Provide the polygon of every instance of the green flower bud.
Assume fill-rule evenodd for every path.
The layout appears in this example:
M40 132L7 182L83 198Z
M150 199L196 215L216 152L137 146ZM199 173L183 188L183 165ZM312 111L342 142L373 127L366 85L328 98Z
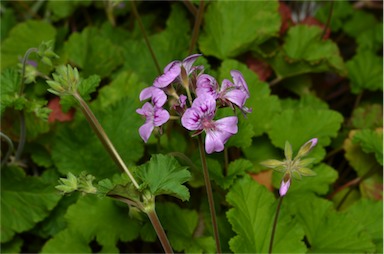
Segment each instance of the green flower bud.
M299 158L304 156L308 154L316 144L317 144L318 140L317 138L314 138L312 139L307 142L302 146L301 147L296 157Z

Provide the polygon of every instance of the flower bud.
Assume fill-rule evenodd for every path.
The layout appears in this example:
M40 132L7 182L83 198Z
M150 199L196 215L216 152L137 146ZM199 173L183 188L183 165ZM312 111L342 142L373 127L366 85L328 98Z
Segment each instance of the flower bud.
M302 157L308 154L316 144L317 144L318 140L317 138L314 138L312 139L307 142L302 146L301 147L297 155L297 159L298 158Z
M285 143L284 153L287 160L291 161L292 159L292 148L291 144L287 141Z
M289 173L286 173L281 183L281 185L279 191L280 196L285 196L288 191L288 188L289 190L291 180L290 175Z

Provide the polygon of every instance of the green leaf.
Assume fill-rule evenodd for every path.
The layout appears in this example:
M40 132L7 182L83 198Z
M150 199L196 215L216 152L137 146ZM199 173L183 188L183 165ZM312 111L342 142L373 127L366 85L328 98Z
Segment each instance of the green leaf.
M171 203L160 203L156 205L156 209L159 217L167 233L167 235L172 246L175 251L180 252L184 251L187 253L211 253L215 252L215 244L214 240L212 236L195 236L195 231L199 224L199 217L198 212L194 210L182 209L175 204Z
M189 180L191 175L189 171L184 167L180 166L176 159L172 157L159 154L157 155L153 155L148 163L138 167L136 173L142 181L141 188L148 188L152 195L158 195L167 194L178 198L184 201L189 199L190 196L188 188L182 184Z
M343 120L342 115L335 111L329 110L314 109L309 107L307 108L287 109L273 119L271 124L271 128L268 133L271 140L274 145L283 149L286 139L292 144L293 151L297 151L302 144L313 138L318 138L318 144L311 153L310 156L318 158L325 155L325 151L320 147L329 145L331 141L331 137L336 137L338 131Z
M383 43L383 23L378 23L368 29L363 31L356 39L358 46L358 47L357 51L360 52L369 51L373 53L377 53L382 47Z
M119 170L92 130L87 122L80 116L75 122L57 130L53 143L52 157L55 165L62 174L66 174L69 171L76 175L80 174L83 170L99 178L103 178L111 176ZM138 129L142 123L139 115L135 113L136 108L131 100L125 99L103 110L98 110L94 112L112 142L123 159L128 165L138 160L142 155L144 150L142 141L138 133Z
M2 115L7 107L14 107L18 109L22 108L24 104L26 99L22 98L18 95L20 87L20 76L21 76L16 68L8 68L10 69L5 69L1 74L1 84L0 88L1 93L0 110L1 115Z
M370 13L360 10L354 10L352 13L351 18L349 19L345 22L344 23L342 27L346 34L352 37L356 38L360 37L362 33L368 30L376 25L377 21L374 15Z
M233 183L238 177L243 176L245 175L247 171L251 171L253 169L253 165L250 161L243 159L237 159L229 164L228 167L228 171L224 175L221 167L215 167L211 169L210 170L210 175L211 179L215 181L218 185L224 189L226 189L230 188Z
M354 135L353 140L354 143L358 143L361 145L362 149L365 153L374 153L377 161L382 165L383 165L383 134L382 129L377 131L375 131L366 129L358 132Z
M254 2L242 1L240 2L226 1L211 2L204 15L204 19L203 32L199 39L200 50L206 55L210 55L222 59L236 56L246 51L251 44L259 45L268 39L278 34L280 27L280 16L278 13L278 1L259 2L259 1Z
M137 108L141 107L143 103L139 99L139 95L142 90L147 87L143 82L139 81L139 76L129 71L123 71L118 74L108 85L101 87L98 91L97 101L96 99L92 104L94 107L102 109L110 106L123 99L128 98L132 101Z
M119 45L113 44L108 38L104 37L100 34L100 31L95 28L86 27L81 33L72 33L65 45L64 50L67 58L77 66L81 68L85 76L96 74L103 78L108 76L119 66L123 64L122 49Z
M82 79L78 85L78 91L82 98L86 101L90 100L90 94L96 91L96 89L99 85L100 81L101 81L99 76L97 75L93 75L85 79ZM74 99L72 95L63 95L65 96L61 96L60 103L62 107L63 112L67 112L70 108L78 104L78 102Z
M315 26L298 25L289 28L283 49L289 59L288 62L304 61L312 65L324 65L328 67L328 70L333 70L342 75L346 74L344 63L336 44L330 40L323 40L320 38L323 31L322 28Z
M77 7L78 8L82 6L88 6L93 2L89 1L80 0L68 1L59 1L49 0L47 6L47 10L51 12L52 12L52 17L50 17L53 21L57 21L64 18L68 17L73 14Z
M330 185L335 182L338 177L338 172L334 169L326 164L322 163L311 169L317 174L314 176L304 177L300 180L294 179L291 183L287 196L292 195L300 195L311 192L321 195L324 195L328 193L330 188ZM275 172L274 171L272 179L273 185L277 190L280 186L281 181L283 177L283 174Z
M354 110L352 116L352 122L354 127L358 129L373 128L371 129L378 128L379 128L383 126L383 106L380 104L368 104L359 107Z
M252 162L254 166L254 172L257 173L267 169L259 163L271 159L279 159L283 158L283 156L281 150L272 145L270 140L269 140L267 136L263 136L255 138L254 137L252 145L246 149L243 149L243 152L246 158Z
M383 58L375 55L375 54L368 51L359 52L350 60L346 64L349 74L349 78L351 81L351 92L357 94L366 89L372 91L382 90L383 78L382 71L383 73Z
M44 245L42 253L65 253L69 252L84 253L89 253L90 249L88 245L94 238L103 247L101 252L118 252L117 243L120 240L124 242L133 240L138 238L140 226L137 221L131 219L128 214L128 208L119 206L113 200L105 198L100 199L92 195L87 195L79 198L78 202L69 208L65 216L67 221L68 227L52 238Z
M174 60L181 60L187 57L191 34L190 29L190 25L185 8L180 5L171 5L171 12L166 22L166 29L158 33L149 36L149 40L160 66L161 70L169 63ZM148 84L152 84L156 77L160 74L157 70L147 46L140 32L140 40L128 40L124 44L125 56L126 60L124 65L124 69L134 71L140 78L140 79ZM159 24L153 24L156 26Z
M229 241L231 250L236 253L264 253L268 251L271 234L274 215L276 211L276 201L272 194L263 186L252 180L248 176L235 183L227 195L226 199L233 207L227 213L227 217L237 235ZM304 234L302 229L295 219L290 216L283 209L277 225L274 243L273 251L277 253L281 253L306 252L305 244L302 241Z
M1 32L0 37L1 41L2 41L8 36L9 32L17 23L16 16L13 9L9 7L8 8L3 5L2 7L3 11L2 16L1 14L0 20L1 24L2 24L0 28Z
M54 189L52 185L47 184L36 177L26 176L22 169L15 167L4 167L1 172L1 226L1 243L6 242L10 240L15 233L20 233L29 230L49 215L50 211L56 206L61 197Z
M379 202L366 199L361 199L352 206L344 212L347 213L354 218L354 220L359 222L370 235L375 243L376 247L375 253L381 253L383 250L383 204L380 200Z
M336 32L341 29L342 29L345 24L345 21L353 14L354 10L354 9L351 4L347 1L336 1L331 3L329 2L325 2L320 5L320 9L316 12L315 17L319 19L323 24L326 24L331 10L329 9L333 8L332 13L332 17L330 20L330 27L332 31L332 32Z
M377 159L375 158L375 154L369 153L364 152L361 145L355 143L355 137L361 131L357 130L351 130L347 138L344 142L343 147L345 151L345 157L350 165L352 166L357 173L360 178L375 168L379 169L375 173L379 173L382 171ZM378 144L379 146L377 149L379 152L382 147L380 148L380 140L375 141L371 141L371 136L369 133L367 136L367 141L361 141L365 143L366 149L373 149L375 146L369 146L369 142L372 142L372 144ZM360 133L360 138L364 138L364 133L362 136ZM356 141L360 141L358 137ZM374 137L377 134L373 134Z
M1 49L1 69L16 65L20 61L18 57L23 57L26 51L30 48L36 48L40 45L42 41L47 41L54 40L56 35L56 31L54 27L50 24L44 21L29 20L18 24L9 32L9 36L2 42ZM31 54L32 59L33 58L33 54Z
M375 249L372 239L362 226L361 217L357 220L348 214L344 213L339 213L334 210L330 201L316 197L313 195L296 195L289 198L288 194L286 198L286 203L289 204L291 212L295 215L300 223L304 228L306 236L311 247L309 251L317 253L362 253L373 252Z

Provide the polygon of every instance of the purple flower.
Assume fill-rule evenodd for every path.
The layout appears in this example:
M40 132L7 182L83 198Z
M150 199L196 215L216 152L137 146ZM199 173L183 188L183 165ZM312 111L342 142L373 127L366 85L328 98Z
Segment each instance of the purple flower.
M164 91L156 87L152 86L142 90L139 97L140 99L140 101L142 101L146 99L151 98L153 104L157 107L162 107L165 103L167 99L167 97Z
M184 127L189 130L195 130L197 131L196 135L201 133L202 131L206 131L205 149L208 154L215 152L220 152L224 150L224 145L226 142L232 135L237 133L238 129L237 124L238 120L236 116L226 117L216 121L213 120L216 110L216 102L213 96L209 94L202 94L193 101L191 108L187 109L182 117L181 122Z
M196 66L197 67L192 67L193 64L196 60L202 54L195 54L190 56L189 56L182 61L183 62L178 61L174 61L168 64L164 69L164 74L156 78L153 85L156 87L160 88L164 88L171 84L175 79L179 77L181 81L183 79L182 74L182 69L183 67L187 75L189 75L195 70L200 68L202 67Z
M249 113L251 111L244 106L246 101L249 97L249 91L246 83L241 73L236 70L232 70L231 73L234 83L226 79L224 79L221 85L220 90L216 81L212 76L205 74L199 76L197 80L196 87L197 85L196 92L197 96L204 94L210 94L216 99L218 98L224 105L228 105L233 107L233 104L244 111Z
M291 179L289 178L286 182L285 179L282 180L281 185L279 191L280 196L285 196L288 191L288 190L290 186Z
M139 129L139 133L144 142L147 142L155 126L157 127L162 125L168 121L170 117L168 111L160 107L153 106L150 102L146 102L143 106L142 108L136 110L137 113L144 116L146 119L145 124L140 127Z

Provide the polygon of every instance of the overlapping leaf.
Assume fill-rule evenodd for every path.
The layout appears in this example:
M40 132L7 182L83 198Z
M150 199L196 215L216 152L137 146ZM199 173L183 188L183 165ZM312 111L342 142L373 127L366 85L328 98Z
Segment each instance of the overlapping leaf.
M382 57L376 56L375 54L368 51L363 51L365 52L360 52L351 59L346 64L349 74L349 78L351 81L351 91L356 94L364 90L368 90L373 91L382 90L383 78L382 72L383 68L383 61Z
M163 224L169 238L171 244L175 251L179 252L184 251L187 253L211 253L215 251L215 245L214 240L212 236L195 236L195 231L199 224L199 216L197 211L185 209L182 209L175 204L171 203L161 203L156 206L159 217Z
M278 1L273 1L263 2L259 1L253 2L243 1L239 2L227 1L220 1L216 2L212 2L207 8L204 18L203 32L199 39L199 45L202 52L206 55L211 55L221 59L237 56L242 53L252 44L260 44L272 37L277 35L280 27L280 17L278 13Z
M56 235L45 244L42 251L44 253L65 253L69 252L84 253L90 253L91 249L88 245L94 238L102 247L102 252L118 252L117 243L120 240L124 242L133 240L138 237L140 227L138 222L130 218L127 207L118 206L113 200L106 198L101 199L93 195L89 195L80 198L77 203L71 206L68 210L65 216L68 226L67 228Z
M17 24L9 33L8 37L2 42L1 49L1 69L16 65L24 55L26 51L30 48L37 48L43 41L47 41L54 40L56 35L56 30L50 23L43 21L31 20L21 23ZM33 54L30 56L33 57Z
M377 131L370 130L366 129L367 130L362 130L356 133L356 134L353 138L353 142L356 143L360 143L362 150L366 153L374 153L375 155L376 160L382 165L383 165L383 142L382 144L383 136L383 131L384 130L380 129Z
M105 77L109 75L119 66L123 64L122 50L119 46L114 44L107 38L103 37L98 29L94 28L86 28L80 33L73 33L65 44L65 56L71 62L82 69L85 76L96 74L102 77Z
M35 177L26 176L22 169L15 167L6 167L2 169L1 176L1 217L6 219L1 220L1 243L11 240L11 239L15 233L20 233L29 230L49 215L50 211L54 208L61 197L54 189L53 186L46 183Z
M61 173L65 174L69 171L76 175L81 173L82 171L86 171L94 176L102 178L111 176L119 171L117 167L92 130L88 123L81 117L76 122L59 130L54 140L54 144L52 154L53 161ZM143 150L143 143L138 133L138 129L141 124L140 116L135 113L136 108L132 100L124 99L113 105L108 107L107 109L99 110L95 113L112 142L126 163L131 163L138 160L142 156Z
M365 230L360 217L358 220L346 213L339 213L334 210L331 202L309 194L307 195L294 196L295 198L291 198L287 195L286 203L289 204L291 212L295 214L299 222L303 227L310 246L310 252L321 253L357 253L372 252L375 250L375 246L372 242L372 238Z
M233 207L227 213L228 220L232 225L233 229L237 235L229 241L231 250L236 253L263 253L268 251L274 215L276 208L275 198L265 187L246 177L236 182L227 195L226 199ZM306 248L302 240L304 233L300 225L286 213L283 209L277 225L273 251L279 253L305 252Z
M176 159L172 157L159 154L157 155L153 155L149 162L139 167L136 171L136 175L142 180L142 184L141 188L148 188L152 195L159 195L166 194L174 196L184 201L189 199L190 194L188 188L182 184L188 180L191 176L188 170L184 167L180 166Z

